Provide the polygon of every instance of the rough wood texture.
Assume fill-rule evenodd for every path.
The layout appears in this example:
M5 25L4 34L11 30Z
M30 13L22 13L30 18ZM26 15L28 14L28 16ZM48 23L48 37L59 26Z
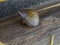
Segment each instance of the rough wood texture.
M32 27L34 28L27 27L21 24L21 22L19 16L16 16L6 20L0 21L0 41L6 44L7 45L32 45L36 42L41 41L43 39L47 38L51 35L52 35L54 30L57 30L57 28L60 28L60 11L56 11L54 14L53 11L50 15L50 13L43 13L47 15L47 14L50 16L45 16L43 19L43 15L40 22L40 24L36 27ZM60 30L57 31L60 32ZM54 33L56 33L55 31ZM52 13L53 13L53 14L52 15Z

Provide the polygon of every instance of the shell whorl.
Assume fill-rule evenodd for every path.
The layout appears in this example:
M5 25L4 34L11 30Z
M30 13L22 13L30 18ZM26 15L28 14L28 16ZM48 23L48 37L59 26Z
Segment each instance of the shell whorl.
M37 12L30 10L26 12L19 12L19 13L24 20L25 20L25 24L29 26L37 26L39 23L39 17Z

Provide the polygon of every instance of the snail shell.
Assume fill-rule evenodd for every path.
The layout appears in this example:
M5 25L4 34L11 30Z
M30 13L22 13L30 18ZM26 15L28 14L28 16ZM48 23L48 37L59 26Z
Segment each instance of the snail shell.
M30 10L26 12L21 12L19 11L20 16L24 19L25 24L29 26L37 26L39 23L39 17L37 12Z

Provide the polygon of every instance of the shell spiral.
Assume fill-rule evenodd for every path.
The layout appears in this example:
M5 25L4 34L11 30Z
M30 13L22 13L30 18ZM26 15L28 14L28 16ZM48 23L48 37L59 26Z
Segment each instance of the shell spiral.
M37 26L39 23L39 17L37 12L33 11L28 11L27 13L25 12L21 12L23 13L19 12L19 13L24 20L25 20L25 24L29 26Z

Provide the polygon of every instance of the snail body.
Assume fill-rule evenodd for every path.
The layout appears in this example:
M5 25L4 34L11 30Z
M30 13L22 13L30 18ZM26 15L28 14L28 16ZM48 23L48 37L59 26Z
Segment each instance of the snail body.
M30 10L26 11L28 12L21 12L19 11L20 16L25 20L23 21L26 25L31 26L37 26L39 23L39 17L37 12Z

